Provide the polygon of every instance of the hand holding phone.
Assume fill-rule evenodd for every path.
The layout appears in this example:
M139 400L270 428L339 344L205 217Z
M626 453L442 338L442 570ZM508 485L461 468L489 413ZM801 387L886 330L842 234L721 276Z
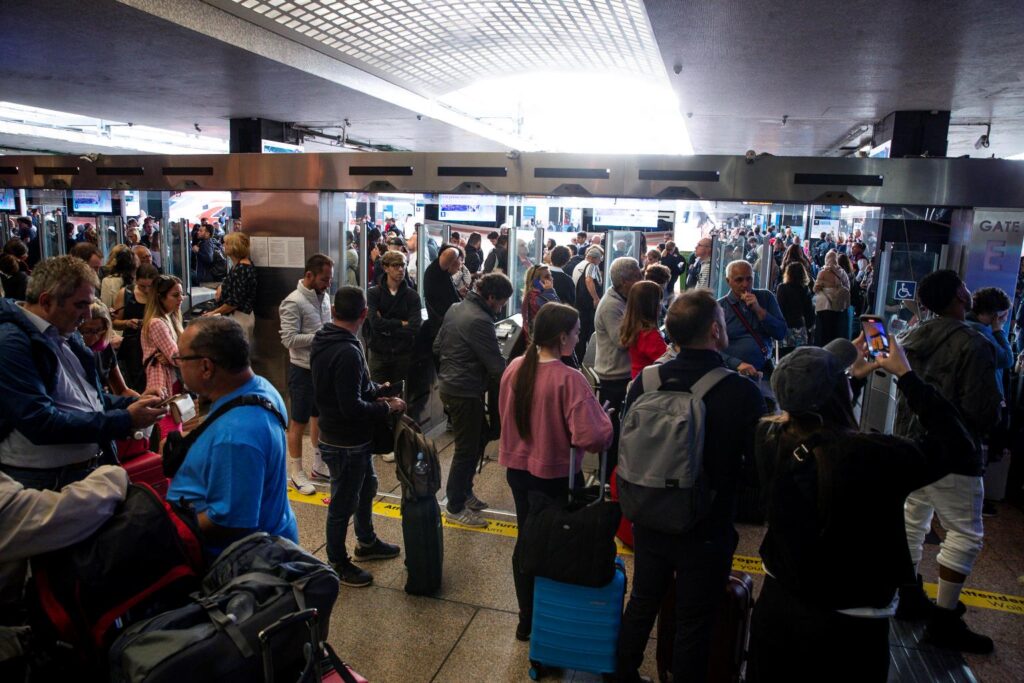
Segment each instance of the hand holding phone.
M890 351L890 341L883 317L872 315L861 315L860 320L866 345L868 358L874 360L880 357L889 355Z

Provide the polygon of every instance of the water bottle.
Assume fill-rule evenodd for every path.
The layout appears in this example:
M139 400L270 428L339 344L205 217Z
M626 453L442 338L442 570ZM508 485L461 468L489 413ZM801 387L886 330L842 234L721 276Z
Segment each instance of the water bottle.
M425 476L429 470L429 464L425 461L423 452L418 452L416 462L414 465L413 470L416 475Z

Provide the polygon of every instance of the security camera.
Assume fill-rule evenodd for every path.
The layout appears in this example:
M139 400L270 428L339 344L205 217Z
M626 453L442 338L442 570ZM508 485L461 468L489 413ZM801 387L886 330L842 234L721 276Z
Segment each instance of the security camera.
M974 144L975 149L989 148L990 144L989 136L986 134L982 134Z
M746 151L745 156L746 163L751 164L754 162L757 156L756 151L751 149Z
M682 70L682 66L681 63L676 62L673 67L673 70L675 74L680 74Z

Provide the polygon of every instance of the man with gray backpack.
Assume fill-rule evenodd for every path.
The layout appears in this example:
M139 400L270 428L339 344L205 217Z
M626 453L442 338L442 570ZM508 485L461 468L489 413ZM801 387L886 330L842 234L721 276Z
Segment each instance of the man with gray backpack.
M647 639L674 575L676 594L676 625L672 669L674 681L700 681L706 679L712 630L729 575L738 537L733 522L737 485L744 459L753 458L755 427L767 408L756 383L726 368L721 352L729 345L724 312L709 291L698 289L677 296L667 312L666 329L680 353L667 363L647 367L630 385L623 409L618 468L620 500L624 516L634 522L635 566L631 595L623 618L618 651L618 678L623 681L638 681Z

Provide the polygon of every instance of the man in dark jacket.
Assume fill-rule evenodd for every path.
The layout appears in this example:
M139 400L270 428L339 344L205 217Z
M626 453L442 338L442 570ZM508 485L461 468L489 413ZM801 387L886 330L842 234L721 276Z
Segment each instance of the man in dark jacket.
M677 593L677 626L672 670L676 681L701 681L706 680L711 634L738 542L733 516L743 462L753 458L756 424L767 409L756 385L738 374L732 374L719 381L705 396L704 452L703 471L715 496L707 514L684 534L671 534L639 524L634 524L636 562L631 595L623 619L618 651L619 680L635 682L651 629L673 574ZM665 325L674 344L681 348L677 356L659 367L661 386L667 390L688 391L712 369L726 367L723 352L729 341L724 313L709 290L700 289L678 295L669 309ZM623 419L645 389L641 375L630 386L622 411Z
M487 528L487 521L477 513L488 506L473 494L473 479L477 464L485 446L484 419L485 407L483 397L490 384L498 382L505 368L505 362L496 338L494 322L513 292L511 282L503 274L493 273L478 279L475 291L469 293L464 301L451 307L433 344L434 355L439 357L439 377L440 395L451 423L454 436L455 451L446 486L448 500L446 514L449 520L466 526Z
M501 273L508 273L508 235L500 235L497 239L494 247L485 259L484 268L484 273L489 273L494 272L496 268Z
M372 507L378 481L372 460L372 438L374 426L386 419L389 414L406 410L401 398L382 396L384 386L371 381L358 335L368 313L364 295L359 287L343 286L334 297L333 320L315 334L310 359L316 403L320 413L319 434L321 455L330 472L331 495L326 525L328 560L345 585L360 587L372 583L372 575L354 564L346 549L347 527L354 513L357 543L353 558L359 562L396 557L400 551L398 546L386 543L377 537L372 524Z
M575 306L576 287L571 276L571 272L567 273L564 269L571 258L570 248L563 246L556 246L551 252L551 272L554 283L554 288L560 302L571 306Z
M928 618L927 637L938 646L975 653L991 652L994 644L990 638L971 631L962 619L965 609L959 599L962 588L981 550L983 537L982 506L984 465L980 445L984 436L996 425L1000 417L1001 396L995 378L995 349L983 335L964 321L971 308L972 296L954 270L940 270L925 276L918 285L919 302L937 316L914 327L900 340L912 368L925 381L934 385L960 412L975 441L977 452L970 465L956 467L951 474L930 485L913 492L906 500L905 513L909 551L916 571L922 558L924 540L936 512L946 532L937 557L939 568L938 592L935 605L931 605L924 593L919 574L917 584L901 588L897 617L909 619ZM902 395L898 404L894 434L916 439L924 430Z
M70 255L40 261L33 272L23 305L0 299L0 390L0 469L28 488L56 490L84 478L101 463L117 464L113 441L155 423L167 410L155 407L161 398L149 396L140 399L117 397L103 392L94 356L77 333L78 324L89 319L97 277L86 263Z
M194 255L193 260L195 267L197 282L203 282L210 281L212 274L213 264L215 256L215 246L212 239L211 227L206 223L200 226L196 236L196 242L192 247L192 251Z
M460 251L446 244L441 250L437 259L430 263L423 276L424 295L428 316L427 331L429 335L429 340L433 342L449 308L462 300L452 280L452 276L458 273L461 265Z
M404 254L397 252L388 252L380 259L386 276L380 284L370 288L367 293L370 355L369 364L372 378L375 382L396 384L405 380L408 374L416 338L422 323L420 299L415 289L408 286L405 276L406 263Z

